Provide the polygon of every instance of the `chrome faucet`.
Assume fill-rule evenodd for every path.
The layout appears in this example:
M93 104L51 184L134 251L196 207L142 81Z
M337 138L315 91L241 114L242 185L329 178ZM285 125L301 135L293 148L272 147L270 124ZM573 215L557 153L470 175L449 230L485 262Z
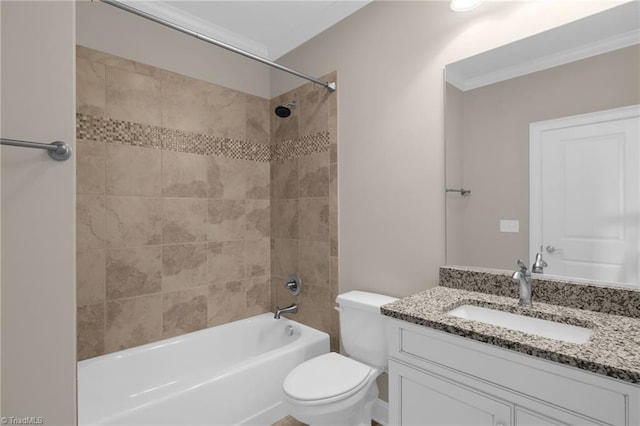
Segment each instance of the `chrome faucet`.
M284 313L297 313L298 309L298 308L297 304L293 304L287 307L281 308L276 307L276 310L274 316L275 319L280 319L281 314Z
M527 268L527 267L521 259L518 259L517 263L518 263L519 270L516 270L512 275L512 279L515 283L519 284L519 305L524 306L531 306L532 302L531 298L532 292L531 272Z

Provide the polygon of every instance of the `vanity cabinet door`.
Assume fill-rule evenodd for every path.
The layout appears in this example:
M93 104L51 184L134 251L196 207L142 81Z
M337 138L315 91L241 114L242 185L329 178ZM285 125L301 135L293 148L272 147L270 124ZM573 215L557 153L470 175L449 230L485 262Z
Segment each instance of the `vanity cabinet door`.
M553 409L549 407L544 410L544 414L536 411L518 406L515 406L515 426L591 426L604 425L604 423L596 423L570 413Z
M494 397L445 378L427 373L390 360L390 367L389 374L392 399L397 397L398 401L390 401L390 424L409 426L456 426L463 425L486 426L512 426L511 422L513 405Z

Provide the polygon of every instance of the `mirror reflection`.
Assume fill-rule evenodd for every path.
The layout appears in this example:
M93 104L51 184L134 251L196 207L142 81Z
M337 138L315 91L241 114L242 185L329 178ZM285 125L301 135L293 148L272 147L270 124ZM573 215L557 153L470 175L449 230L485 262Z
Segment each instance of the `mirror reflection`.
M508 45L447 65L445 107L447 233L447 264L513 269L519 257L531 266L539 252L546 263L544 274L638 287L640 250L639 237L640 213L639 144L640 112L640 8L638 2L632 2Z

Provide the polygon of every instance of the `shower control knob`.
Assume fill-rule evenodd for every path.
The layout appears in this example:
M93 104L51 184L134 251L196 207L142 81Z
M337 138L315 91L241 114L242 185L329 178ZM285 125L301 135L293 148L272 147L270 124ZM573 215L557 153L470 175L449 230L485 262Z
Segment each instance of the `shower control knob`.
M301 289L301 281L297 274L291 274L288 278L285 284L285 285L289 291L293 296L297 296L300 293Z

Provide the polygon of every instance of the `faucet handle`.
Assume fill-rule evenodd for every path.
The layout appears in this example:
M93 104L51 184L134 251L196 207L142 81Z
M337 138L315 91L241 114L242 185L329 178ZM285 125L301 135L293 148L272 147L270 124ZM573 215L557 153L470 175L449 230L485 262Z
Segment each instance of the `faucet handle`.
M542 258L542 253L538 252L535 259L534 263L532 266L532 272L537 273L543 273L544 268L548 266L547 262Z
M527 267L523 260L522 259L518 259L517 262L518 266L522 272L523 272L527 271Z

